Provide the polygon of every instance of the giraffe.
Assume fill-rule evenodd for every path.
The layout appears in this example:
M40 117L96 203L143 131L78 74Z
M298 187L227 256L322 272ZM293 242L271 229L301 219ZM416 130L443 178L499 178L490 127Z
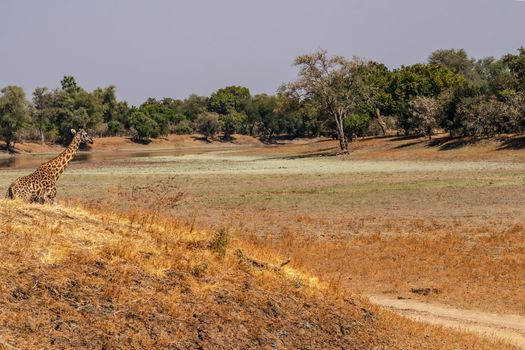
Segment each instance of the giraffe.
M13 199L21 199L28 202L47 203L53 203L57 192L56 183L59 177L77 152L81 143L93 143L92 139L85 130L81 129L77 132L73 129L71 131L74 136L68 147L59 155L53 159L46 162L39 166L32 174L18 178L11 184L8 190L7 197Z

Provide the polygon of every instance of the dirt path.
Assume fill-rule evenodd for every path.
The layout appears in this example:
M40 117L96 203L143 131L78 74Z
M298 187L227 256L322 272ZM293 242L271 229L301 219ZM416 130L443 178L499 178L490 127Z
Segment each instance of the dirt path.
M444 305L427 303L412 300L402 299L396 299L382 295L374 295L369 298L375 304L389 309L395 312L417 320L448 327L460 328L464 330L478 333L490 337L496 337L500 338L525 349L525 316L521 316L508 314L496 314L470 310L452 308Z

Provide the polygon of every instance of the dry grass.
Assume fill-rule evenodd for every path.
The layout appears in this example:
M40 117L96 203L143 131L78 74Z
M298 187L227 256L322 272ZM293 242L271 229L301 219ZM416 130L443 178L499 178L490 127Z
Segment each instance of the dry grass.
M356 297L338 295L337 290L287 266L277 270L256 266L248 261L263 261L270 266L278 266L284 257L261 247L258 243L244 240L240 234L225 230L215 232L196 230L192 223L171 218L150 210L132 208L126 212L116 213L109 207L90 208L29 205L13 201L0 200L0 326L0 348L36 348L43 349L90 348L123 349L263 348L428 349L512 349L506 345L407 320L381 310ZM239 248L250 260L240 259L236 252Z
M166 215L193 223L194 227L213 231L214 227L225 225L247 237L263 238L267 249L293 257L293 266L312 272L328 282L339 281L341 285L366 294L385 293L397 296L439 301L452 306L508 313L524 313L522 296L524 279L521 225L525 219L523 163L475 161L413 161L339 160L332 157L290 159L282 154L298 152L299 146L305 154L315 154L325 141L264 148L248 158L214 153L178 157L168 156L116 161L73 164L59 181L59 196L100 211L134 210L140 213L148 210L153 216ZM368 140L371 151L388 148L411 140ZM410 292L412 288L438 288L439 294L422 295ZM424 146L411 146L398 149L408 157L419 150L428 152ZM7 172L0 175L0 181L11 181L15 174ZM475 146L482 154L484 145ZM501 153L491 152L493 158Z
M278 239L263 239L253 236L252 241L264 248L292 257L294 267L307 271L328 281L335 280L354 291L371 294L377 293L393 295L402 298L409 298L443 303L469 309L480 309L495 312L525 314L525 229L518 225L504 230L493 229L489 227L470 229L463 227L429 230L424 230L420 234L362 235L329 239L306 237L299 237L291 232Z

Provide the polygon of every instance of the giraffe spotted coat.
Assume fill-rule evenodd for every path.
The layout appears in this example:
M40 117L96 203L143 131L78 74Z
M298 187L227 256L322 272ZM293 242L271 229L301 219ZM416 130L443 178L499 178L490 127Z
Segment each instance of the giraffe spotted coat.
M93 141L83 129L77 131L71 130L74 136L68 147L59 155L53 159L44 163L37 168L32 174L18 178L10 186L7 193L7 197L13 199L21 199L28 202L49 203L53 203L57 192L56 183L59 177L77 152L81 143L87 142L92 143Z

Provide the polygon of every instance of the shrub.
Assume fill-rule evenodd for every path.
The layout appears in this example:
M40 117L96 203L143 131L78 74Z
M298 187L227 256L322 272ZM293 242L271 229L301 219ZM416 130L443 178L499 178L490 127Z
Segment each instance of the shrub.
M184 120L175 125L175 126L173 129L174 133L178 134L179 135L186 135L191 134L195 131L194 130L191 124L188 120Z
M215 231L214 236L211 242L211 248L221 256L224 257L226 254L227 249L229 242L230 239L228 230L224 227L220 227Z
M130 119L130 125L134 130L134 134L133 138L138 141L143 141L158 137L160 133L160 129L157 123L152 119L142 112L138 111L134 111L131 115Z
M228 114L219 116L219 119L221 123L221 127L224 133L224 139L230 139L232 134L233 134L240 129L242 125L247 119L246 114L237 112L233 112Z
M196 121L196 128L198 132L205 136L207 140L214 137L217 132L219 131L220 127L219 117L217 113L210 112L207 112L200 114Z
M370 122L370 118L368 115L360 114L354 114L345 118L344 123L344 127L346 131L349 138L355 138L359 136L364 136L369 126Z
M410 129L417 134L421 134L429 137L430 139L434 129L437 127L439 119L439 103L435 98L418 96L408 104L408 121L411 126Z
M461 102L457 110L458 117L461 121L461 133L466 136L481 137L491 137L497 134L510 132L514 131L515 127L512 122L520 118L520 114L519 110L504 102L500 101L495 97L487 98L483 96L464 98Z

